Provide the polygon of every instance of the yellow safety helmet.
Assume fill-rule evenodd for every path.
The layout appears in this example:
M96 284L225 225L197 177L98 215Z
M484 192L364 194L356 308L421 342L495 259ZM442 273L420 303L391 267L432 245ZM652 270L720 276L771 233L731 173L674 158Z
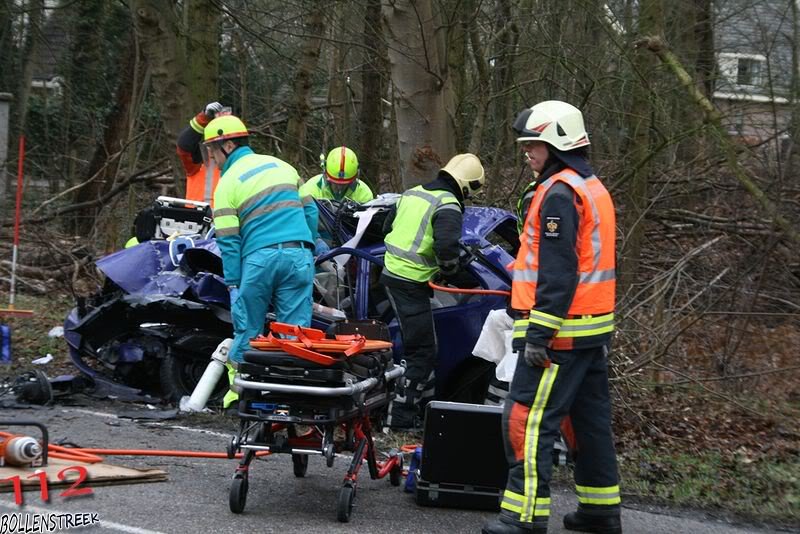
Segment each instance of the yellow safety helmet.
M464 198L469 198L471 193L480 188L485 183L485 174L484 169L479 159L476 155L469 153L455 155L441 170L451 176L458 185L462 192Z
M224 115L216 118L209 122L204 129L204 140L205 144L236 138L246 137L250 134L243 122L237 117L233 115Z
M326 177L329 182L342 185L350 184L356 179L358 172L358 159L354 151L344 146L340 146L330 151L326 159Z

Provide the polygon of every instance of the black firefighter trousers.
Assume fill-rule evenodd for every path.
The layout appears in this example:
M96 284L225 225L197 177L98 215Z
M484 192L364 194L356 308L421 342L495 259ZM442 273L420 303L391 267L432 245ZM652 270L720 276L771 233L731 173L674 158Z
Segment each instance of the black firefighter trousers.
M414 428L421 419L424 402L434 395L433 373L436 361L437 343L430 300L433 291L427 284L398 279L384 274L380 278L399 324L403 346L406 369L403 380L398 381L389 409L387 425L393 428Z
M607 364L608 347L601 347L563 351L547 351L552 363L549 368L528 366L520 355L503 413L503 426L505 449L509 466L508 482L501 503L501 516L504 521L526 527L547 525L550 511L550 497L549 484L553 465L552 451L561 421L568 413L571 417L578 445L574 474L580 511L591 515L620 515L620 503L616 457L611 429L611 416Z

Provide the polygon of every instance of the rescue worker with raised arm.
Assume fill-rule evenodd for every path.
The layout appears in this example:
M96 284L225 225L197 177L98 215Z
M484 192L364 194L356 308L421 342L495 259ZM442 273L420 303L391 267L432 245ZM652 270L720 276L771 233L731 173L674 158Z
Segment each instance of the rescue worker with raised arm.
M427 283L439 272L446 278L458 274L464 200L482 186L485 180L484 170L477 156L467 153L454 156L439 172L437 178L429 183L407 190L400 198L394 218L388 218L385 225L392 229L385 237L384 269L380 279L399 324L406 364L405 376L395 388L395 395L390 404L387 425L395 429L408 429L417 427L421 417L422 400L433 395L434 384L432 378L437 356L437 346L430 298L433 292Z
M186 188L185 199L206 202L213 206L213 195L220 178L220 168L209 159L203 144L203 135L205 126L225 109L219 102L210 102L204 109L191 119L188 125L180 132L176 143L177 153L183 165L186 175Z
M331 150L325 160L324 173L315 176L307 181L300 189L301 197L311 196L316 199L327 199L340 201L346 198L362 204L374 199L374 195L368 185L358 178L359 170L358 159L354 151L342 145Z
M312 199L303 203L298 191L301 180L295 168L278 158L254 153L249 146L248 130L240 119L230 114L213 119L205 128L204 137L211 158L223 172L215 193L214 221L216 229L216 241L222 256L225 281L230 290L231 312L234 329L234 339L229 351L229 360L240 363L251 339L262 334L267 312L272 308L278 321L308 327L311 321L313 280L314 270L312 252L317 230L318 209ZM239 396L230 390L222 402L227 409ZM233 367L229 365L229 379L231 383L235 373Z
M512 307L527 316L514 321L513 346L520 354L503 415L503 430L509 473L499 516L482 527L485 534L546 533L550 509L550 483L553 447L563 417L570 414L579 449L574 471L579 510L564 516L565 529L610 534L621 533L619 481L611 425L611 413L608 380L608 353L614 326L615 272L615 213L611 196L589 166L585 147L590 145L580 110L562 101L545 101L521 112L513 125L522 148L539 177L524 224L521 245L513 268Z
M209 203L213 208L213 193L220 178L220 169L209 159L203 143L203 132L206 125L218 114L222 114L230 108L225 108L218 102L210 102L204 109L191 119L188 125L179 133L176 143L176 151L183 166L186 174L186 189L184 198L191 200ZM124 247L129 248L141 243L136 235L136 222L134 222L133 236L125 243Z

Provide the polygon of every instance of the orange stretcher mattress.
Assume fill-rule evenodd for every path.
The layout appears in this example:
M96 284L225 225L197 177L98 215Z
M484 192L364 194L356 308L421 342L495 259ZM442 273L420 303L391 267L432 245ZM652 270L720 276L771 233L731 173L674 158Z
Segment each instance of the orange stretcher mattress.
M286 345L297 347L306 347L303 341L295 340L281 340L280 344L276 343L274 339L268 337L260 336L250 341L250 345L254 349L265 351L282 351ZM311 348L319 352L335 354L343 354L354 345L351 341L339 341L331 339L327 339L323 341L313 341ZM392 348L392 343L378 340L365 340L359 352L373 352Z
M337 335L335 339L326 338L322 330L274 322L270 324L270 333L266 336L259 336L251 340L250 344L253 349L264 351L284 352L323 365L329 366L346 357L365 352L373 352L392 349L392 342L377 340L369 340L361 335ZM295 339L289 339L274 337L281 334L294 336Z

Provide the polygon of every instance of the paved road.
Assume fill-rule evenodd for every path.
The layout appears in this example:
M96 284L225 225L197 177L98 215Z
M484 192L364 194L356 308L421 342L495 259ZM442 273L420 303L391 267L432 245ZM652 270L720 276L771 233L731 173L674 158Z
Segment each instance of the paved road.
M228 510L228 488L235 460L144 458L117 458L110 462L131 467L156 467L168 472L170 479L166 482L94 488L94 496L64 500L55 496L48 505L37 500L37 493L26 493L26 505L22 510L16 506L11 493L0 493L0 514L95 513L101 522L75 532L125 532L137 534L168 533L184 534L197 532L218 533L278 532L282 534L356 532L363 534L395 532L412 533L477 533L492 513L418 507L409 495L390 485L387 479L373 481L367 476L361 480L351 523L344 524L336 522L336 501L346 463L341 459L328 469L321 458L311 458L306 479L294 478L289 455L277 455L255 462L252 467L247 505L245 514L235 515ZM115 417L111 405L101 405L90 408L57 407L40 410L4 410L1 419L35 419L47 424L53 440L66 439L87 447L175 449L223 451L236 422L233 418L180 419L152 425ZM726 524L695 517L682 517L626 508L622 514L626 533L675 534L776 532ZM554 491L551 533L565 532L560 523L561 516L575 507L574 496L566 489Z

